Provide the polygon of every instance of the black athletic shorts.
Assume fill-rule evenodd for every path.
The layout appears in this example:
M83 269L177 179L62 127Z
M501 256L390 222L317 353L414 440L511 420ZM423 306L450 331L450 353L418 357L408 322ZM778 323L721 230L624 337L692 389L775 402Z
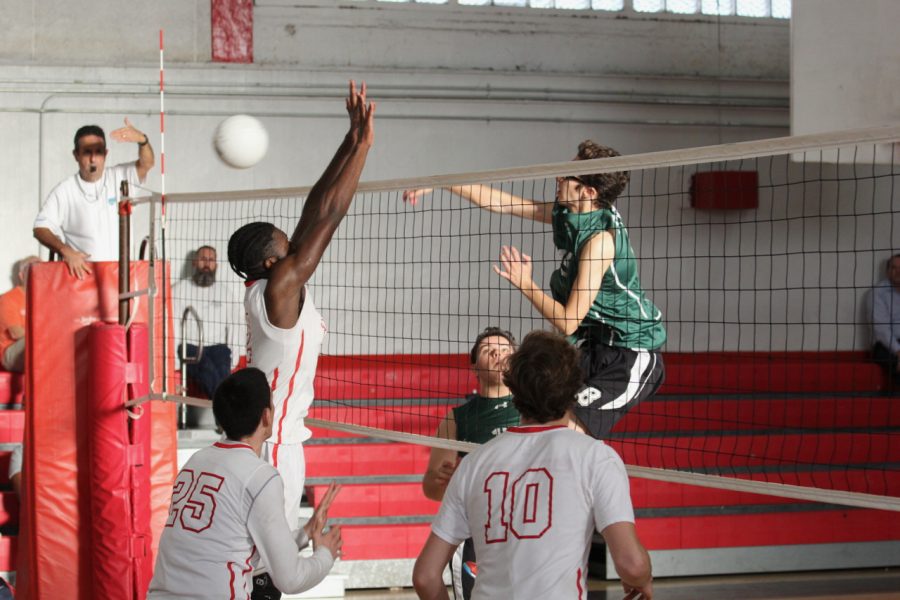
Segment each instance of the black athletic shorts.
M252 577L253 585L253 589L251 593L251 600L280 600L282 596L281 592L276 588L273 581L268 573L260 573Z
M634 350L597 343L591 344L589 340L581 345L581 362L586 375L585 387L578 393L574 413L592 436L598 439L605 439L619 420L632 408L656 392L664 380L665 370L660 350Z
M451 558L450 569L452 586L455 600L470 600L474 585L477 572L477 568L473 538L468 538L464 543L459 546Z

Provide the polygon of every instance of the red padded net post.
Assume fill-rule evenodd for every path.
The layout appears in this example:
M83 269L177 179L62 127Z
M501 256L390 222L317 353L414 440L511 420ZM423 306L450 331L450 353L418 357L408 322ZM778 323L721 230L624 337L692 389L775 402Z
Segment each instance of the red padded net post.
M21 596L31 600L58 599L86 600L108 596L92 592L93 557L91 535L93 517L107 518L92 511L90 455L92 438L88 421L91 323L98 321L115 322L118 308L118 267L117 263L93 263L93 274L81 281L70 276L64 263L40 263L30 269L27 296L27 378L29 401L27 405L23 475L24 500L20 524L20 547L17 586ZM135 555L134 587L127 592L146 588L156 544L164 525L176 469L175 406L171 403L152 402L143 405L145 414L152 413L154 419L143 419L137 429L126 430L128 447L144 444L143 450L126 450L123 459L146 465L147 443L140 441L149 439L150 468L132 466L126 475L139 487L139 471L150 471L150 550L129 549L127 556ZM148 263L131 263L132 289L147 287ZM162 343L161 301L154 304L154 337L158 349ZM146 298L135 299L134 324L148 323ZM154 356L156 373L174 374L173 349L169 348L167 364L162 364L161 356ZM129 363L142 360L133 352L146 352L146 342L132 339ZM129 385L129 394L142 395L141 386L147 386L145 373L143 383L138 376ZM157 288L168 297L169 287L157 273ZM128 526L126 531L107 531L105 535L126 537L133 527ZM135 515L143 511L136 502L131 509ZM131 337L140 335L138 326L133 325Z
M131 446L130 474L131 478L133 554L134 559L135 581L134 597L140 600L145 597L153 571L153 555L151 551L152 530L151 525L151 516L152 512L150 467L151 461L152 404L146 404L138 408L135 418L129 419L129 435ZM133 399L147 395L149 391L148 370L149 363L148 344L148 328L142 324L134 324L128 331L128 349L129 363L135 371L135 376L128 385L128 398Z
M124 407L129 367L124 326L96 322L91 325L89 338L90 356L90 387L88 407L88 435L90 451L90 503L91 507L90 546L92 569L92 586L94 597L131 600L134 587L132 517L129 459L130 450L128 417Z

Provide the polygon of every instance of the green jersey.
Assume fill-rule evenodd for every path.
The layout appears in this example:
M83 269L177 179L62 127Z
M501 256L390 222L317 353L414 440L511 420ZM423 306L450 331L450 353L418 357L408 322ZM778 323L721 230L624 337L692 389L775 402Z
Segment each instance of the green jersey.
M466 397L466 402L453 409L453 414L456 424L457 440L481 444L487 442L505 431L508 427L520 425L520 416L512 401L512 395L495 398L487 398L475 393Z
M557 203L553 208L552 219L555 246L564 253L560 266L551 276L550 286L553 298L558 302L566 304L578 273L578 259L583 248L590 239L602 231L611 231L615 248L613 262L603 277L600 289L581 324L571 338L574 343L588 335L597 336L604 344L632 349L655 350L667 341L661 311L647 298L640 284L635 254L630 244L628 233L616 208L611 206L585 213L575 213Z

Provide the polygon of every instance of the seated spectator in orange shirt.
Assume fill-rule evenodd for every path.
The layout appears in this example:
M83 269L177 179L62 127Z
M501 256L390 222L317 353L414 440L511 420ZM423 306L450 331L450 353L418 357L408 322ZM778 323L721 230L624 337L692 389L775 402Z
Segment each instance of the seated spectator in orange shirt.
M41 261L37 256L29 256L15 262L13 268L13 280L14 286L11 290L0 296L0 365L5 371L24 372L25 342L25 286L27 278L27 271L31 264Z

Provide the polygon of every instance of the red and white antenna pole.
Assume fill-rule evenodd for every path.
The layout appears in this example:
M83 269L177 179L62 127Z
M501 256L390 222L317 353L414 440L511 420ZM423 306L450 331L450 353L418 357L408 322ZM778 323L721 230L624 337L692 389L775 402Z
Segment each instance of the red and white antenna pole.
M165 226L166 210L165 164L165 117L164 96L165 92L164 75L164 37L163 30L159 31L159 47L160 69L159 89L160 101L160 151L161 197L161 214L163 226Z

